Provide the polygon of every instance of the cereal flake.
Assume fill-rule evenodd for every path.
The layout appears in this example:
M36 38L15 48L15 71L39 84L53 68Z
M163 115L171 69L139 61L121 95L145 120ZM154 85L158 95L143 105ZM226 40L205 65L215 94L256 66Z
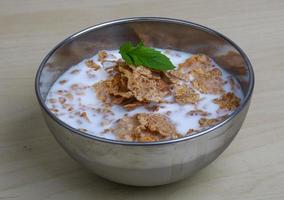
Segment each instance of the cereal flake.
M239 108L240 102L240 98L236 96L235 95L233 92L230 92L223 94L221 97L213 100L214 103L219 105L220 109L231 110L229 111L236 109L238 106Z
M191 88L185 85L178 85L180 86L176 86L175 91L175 98L176 102L181 104L185 104L189 103L194 104L198 102L200 98L200 95Z

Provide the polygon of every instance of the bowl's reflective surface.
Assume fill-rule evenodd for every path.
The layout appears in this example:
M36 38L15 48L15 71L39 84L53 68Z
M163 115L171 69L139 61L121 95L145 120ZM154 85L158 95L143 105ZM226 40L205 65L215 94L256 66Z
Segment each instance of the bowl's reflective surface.
M113 181L126 184L142 186L148 186L166 184L185 178L208 164L221 154L234 138L241 126L246 115L249 105L254 83L253 71L248 59L239 47L223 36L207 28L188 22L177 20L161 18L133 18L114 21L95 26L82 31L66 39L51 51L43 61L38 71L36 79L36 92L48 126L57 140L70 155L92 171L101 176ZM68 68L86 58L90 57L103 49L116 49L124 42L129 40L135 42L142 40L148 46L173 49L193 53L204 53L216 60L219 65L234 74L239 81L245 94L245 99L242 104L229 118L212 128L194 135L176 140L153 143L147 143L141 144L107 140L86 134L72 128L55 117L46 107L44 103L47 93L55 80Z

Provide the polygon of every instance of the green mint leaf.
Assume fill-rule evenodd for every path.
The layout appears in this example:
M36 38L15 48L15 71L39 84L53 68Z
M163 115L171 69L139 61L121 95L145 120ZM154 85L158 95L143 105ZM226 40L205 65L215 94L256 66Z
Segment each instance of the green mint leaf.
M175 67L172 63L169 58L160 52L152 48L145 47L143 43L141 42L134 46L129 42L126 42L120 47L119 52L126 63L129 64L137 66L142 66L161 71L171 70L175 68Z
M133 49L133 47L131 43L130 42L126 42L128 43L125 43L120 47L119 52L126 63L130 64L134 64L133 60L132 59L128 54L128 52L132 51Z

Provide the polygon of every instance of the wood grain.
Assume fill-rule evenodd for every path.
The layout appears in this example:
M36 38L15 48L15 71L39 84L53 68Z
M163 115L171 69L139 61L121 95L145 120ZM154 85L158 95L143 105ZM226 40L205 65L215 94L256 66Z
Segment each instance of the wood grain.
M0 199L19 199L23 200L40 199L85 199L114 199L118 200L135 199L140 200L157 199L170 200L174 199L215 200L262 200L266 199L275 200L284 199L284 65L284 0L250 0L244 1L228 0L212 1L208 0L188 1L158 0L154 1L140 0L107 0L103 1L91 0L71 1L59 0L0 0L0 7L0 189ZM86 27L108 20L133 16L163 16L190 20L208 26L225 34L242 47L249 56L255 69L256 85L251 107L244 125L239 134L227 150L214 162L191 178L178 183L161 187L149 188L141 188L129 187L109 182L90 173L81 167L67 155L55 141L49 132L43 120L34 95L34 76L39 63L48 51L57 43L74 32Z

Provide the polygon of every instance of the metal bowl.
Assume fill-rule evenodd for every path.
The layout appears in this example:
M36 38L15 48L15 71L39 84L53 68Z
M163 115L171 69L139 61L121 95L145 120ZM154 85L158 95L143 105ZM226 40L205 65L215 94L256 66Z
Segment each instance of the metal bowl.
M69 37L57 45L54 49L49 52L40 65L35 80L35 88L37 97L47 124L59 144L77 161L98 175L115 182L138 186L151 186L171 183L188 177L217 158L231 142L239 130L247 114L254 85L254 73L248 58L240 48L228 38L215 31L203 26L187 21L166 18L141 17L135 18L122 19L104 23L88 28ZM214 59L218 64L236 77L242 87L245 97L240 107L226 119L213 127L198 133L174 140L144 143L131 142L111 140L90 135L73 128L59 119L49 111L45 104L45 99L50 88L57 78L71 66L95 54L101 49L116 49L125 41L137 42L143 40L146 45L161 48L166 48L193 53L203 53Z

